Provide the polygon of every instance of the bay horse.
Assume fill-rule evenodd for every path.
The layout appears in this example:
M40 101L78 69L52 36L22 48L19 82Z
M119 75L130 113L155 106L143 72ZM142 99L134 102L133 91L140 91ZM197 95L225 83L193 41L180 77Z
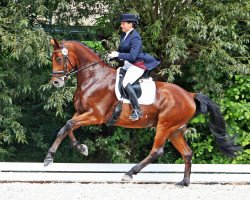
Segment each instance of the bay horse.
M121 180L128 181L132 180L132 176L138 173L143 168L154 161L164 153L164 147L166 140L170 140L175 148L178 150L184 160L185 166L183 180L177 184L183 186L188 186L190 182L191 167L192 151L186 142L183 135L188 123L191 119L199 114L210 113L210 119L209 126L211 131L220 150L227 155L231 157L236 156L241 147L234 144L233 138L226 132L225 123L218 106L210 99L206 96L198 93L191 93L174 84L162 82L156 82L156 95L154 103L147 105L140 105L143 112L143 117L137 121L132 121L128 119L131 112L131 108L129 104L123 104L120 116L114 125L130 128L137 128L156 127L156 132L152 149L147 157L128 171ZM107 123L118 101L115 94L116 70L108 65L91 49L82 43L74 41L63 41L60 45L56 39L52 39L51 43L54 49L51 59L53 69L51 83L56 87L60 87L64 86L68 76L75 73L77 78L77 85L73 100L76 112L72 118L60 129L54 142L48 152L43 163L46 167L53 162L53 157L56 152L61 141L68 135L73 147L84 155L88 155L88 150L87 146L78 142L74 136L73 131L82 126L93 125L99 125Z

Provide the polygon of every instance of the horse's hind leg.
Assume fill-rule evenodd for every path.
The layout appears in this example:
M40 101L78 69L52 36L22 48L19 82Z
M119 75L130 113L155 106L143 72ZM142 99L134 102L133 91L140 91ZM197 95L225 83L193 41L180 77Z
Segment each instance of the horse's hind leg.
M161 126L161 128L157 128L156 134L154 142L153 147L149 155L142 161L138 164L133 167L132 168L131 170L126 173L122 179L122 181L128 181L132 180L134 174L137 174L142 169L149 164L156 160L158 157L163 155L164 151L164 147L165 143L168 138L170 132L166 131L166 127L165 129L164 126Z
M185 166L184 177L182 181L177 183L177 185L186 186L188 186L190 182L191 167L192 151L189 147L184 138L183 135L186 127L184 128L176 131L168 137L174 146L180 153L184 160L185 164Z

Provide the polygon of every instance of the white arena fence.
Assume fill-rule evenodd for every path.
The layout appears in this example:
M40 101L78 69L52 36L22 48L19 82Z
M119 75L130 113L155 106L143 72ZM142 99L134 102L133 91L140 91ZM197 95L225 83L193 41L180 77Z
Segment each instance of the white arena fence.
M120 183L124 174L136 164L124 164L102 163L56 163L44 168L43 163L11 162L0 162L0 182L20 182L43 183L53 182L74 183ZM208 184L250 184L250 164L193 164L192 166L191 183ZM182 180L184 173L184 164L151 164L146 167L138 174L133 176L132 183L175 183Z

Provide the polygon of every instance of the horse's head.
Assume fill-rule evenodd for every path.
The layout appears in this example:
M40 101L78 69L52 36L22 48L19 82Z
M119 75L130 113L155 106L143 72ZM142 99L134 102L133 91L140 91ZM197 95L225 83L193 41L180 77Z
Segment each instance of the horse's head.
M51 59L52 59L52 77L51 82L53 86L57 87L61 87L65 85L65 81L66 81L70 73L75 69L76 65L76 60L74 55L73 52L69 51L64 45L59 45L58 41L56 39L52 39L50 42L54 49Z

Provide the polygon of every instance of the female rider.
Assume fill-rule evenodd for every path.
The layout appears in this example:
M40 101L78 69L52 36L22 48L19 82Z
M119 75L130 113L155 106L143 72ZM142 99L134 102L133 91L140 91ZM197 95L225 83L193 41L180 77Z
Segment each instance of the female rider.
M120 19L121 25L120 25L123 33L120 39L120 43L117 51L112 51L109 55L108 53L108 58L112 59L113 58L117 58L125 62L123 68L126 72L123 82L123 86L129 98L132 105L132 113L129 119L135 121L142 117L142 112L139 105L137 97L133 88L132 89L132 84L138 79L142 76L145 70L151 70L161 63L161 62L150 55L142 52L142 40L139 33L135 29L138 24L138 17L133 14L125 13L127 14L121 14Z

